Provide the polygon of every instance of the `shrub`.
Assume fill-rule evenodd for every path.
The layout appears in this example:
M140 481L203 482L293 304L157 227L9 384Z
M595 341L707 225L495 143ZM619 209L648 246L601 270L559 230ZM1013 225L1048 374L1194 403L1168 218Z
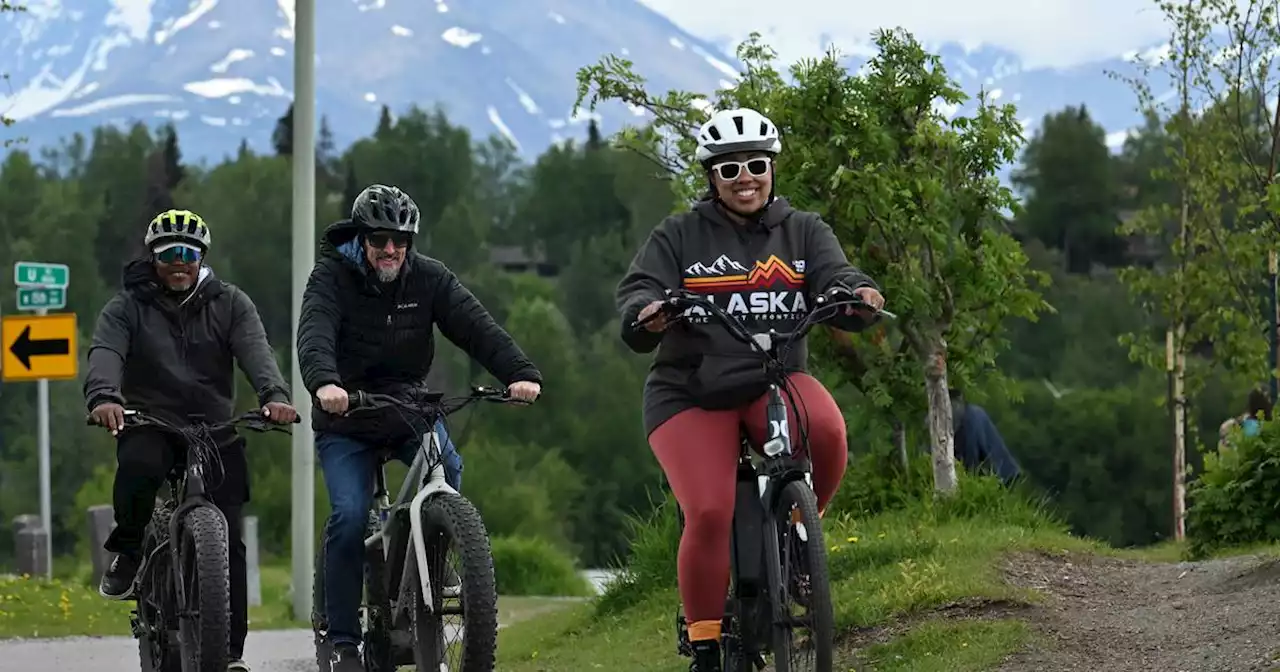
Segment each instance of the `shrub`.
M1276 514L1280 509L1280 423L1264 422L1258 436L1247 437L1233 429L1235 449L1219 454L1209 453L1204 456L1204 470L1188 490L1187 532L1187 556L1200 559L1220 548L1280 540L1280 518Z
M657 505L648 517L629 517L627 521L631 543L629 557L619 559L615 567L619 572L617 578L610 582L597 606L598 614L619 613L654 593L674 588L677 584L677 558L681 529L678 508L673 495L668 493L664 501Z
M896 452L879 449L857 455L851 460L840 486L828 507L829 513L841 513L865 517L909 507L929 497L933 487L931 457L926 453L916 450L909 450L908 468L904 473Z
M595 592L579 571L570 555L546 540L533 537L508 536L492 538L491 544L498 594L503 595L577 596L589 596Z

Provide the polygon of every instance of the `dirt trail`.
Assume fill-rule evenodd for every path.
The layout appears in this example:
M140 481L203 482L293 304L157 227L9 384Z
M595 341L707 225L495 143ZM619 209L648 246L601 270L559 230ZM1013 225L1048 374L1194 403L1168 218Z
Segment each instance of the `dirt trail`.
M1280 669L1280 560L1252 556L1192 563L1152 563L1082 555L1052 557L1040 554L1019 554L1006 559L1004 570L1013 585L1032 588L1045 595L1044 603L1017 611L1017 616L1028 620L1041 635L1033 649L1014 655L1000 668L1001 672L1062 672L1080 670L1096 672L1248 672Z

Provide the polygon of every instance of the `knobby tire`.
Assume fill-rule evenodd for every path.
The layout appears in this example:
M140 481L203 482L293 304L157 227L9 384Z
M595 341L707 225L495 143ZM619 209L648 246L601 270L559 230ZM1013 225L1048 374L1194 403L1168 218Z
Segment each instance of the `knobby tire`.
M187 601L188 616L179 616L180 630L185 635L194 635L198 642L195 648L187 636L183 637L184 672L225 672L229 661L230 593L228 550L226 527L220 513L211 507L201 506L189 511L185 516L181 530L182 535L181 556Z
M469 501L457 494L442 494L431 499L424 513L424 536L432 581L432 613L423 608L421 585L415 570L412 578L415 603L411 611L415 663L418 670L438 670L445 661L454 672L492 672L495 668L498 623L497 596L492 556L487 532L479 513ZM462 565L459 571L462 589L460 598L449 598L449 603L460 602L463 616L460 666L455 666L451 659L441 609L445 601L441 594L448 550L451 545L456 548Z
M776 672L831 672L833 663L834 631L834 617L830 588L827 554L816 497L812 489L803 481L792 481L783 488L775 508L775 517L779 530L779 550L781 585L773 594L781 597L784 615L790 615L797 596L793 594L796 582L793 576L798 571L808 574L808 589L803 597L804 612L815 665L811 668L795 668L792 663L792 654L796 647L795 629L785 624L775 624L773 631L774 665ZM805 529L807 540L802 543L796 536L792 521L792 509L799 510L799 517ZM799 560L802 566L797 567L794 560Z

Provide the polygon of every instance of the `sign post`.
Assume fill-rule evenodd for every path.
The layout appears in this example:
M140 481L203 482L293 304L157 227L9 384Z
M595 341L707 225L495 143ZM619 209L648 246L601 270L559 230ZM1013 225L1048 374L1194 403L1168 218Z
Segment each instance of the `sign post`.
M46 556L48 560L48 576L52 575L52 541L50 452L49 379L75 378L78 372L78 352L76 346L76 317L74 313L48 315L48 309L61 309L65 307L70 268L64 264L19 261L13 267L19 310L36 312L36 317L8 316L3 320L2 339L3 350L0 354L0 373L5 381L37 380L39 474L42 524L45 530Z

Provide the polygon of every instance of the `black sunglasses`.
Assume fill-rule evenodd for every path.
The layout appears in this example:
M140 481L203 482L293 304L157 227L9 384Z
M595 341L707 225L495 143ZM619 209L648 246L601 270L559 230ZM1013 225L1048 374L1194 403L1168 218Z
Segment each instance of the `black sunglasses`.
M412 239L412 235L405 232L392 232L383 231L366 234L365 239L372 247L379 248L384 248L389 241L397 248L406 248Z

